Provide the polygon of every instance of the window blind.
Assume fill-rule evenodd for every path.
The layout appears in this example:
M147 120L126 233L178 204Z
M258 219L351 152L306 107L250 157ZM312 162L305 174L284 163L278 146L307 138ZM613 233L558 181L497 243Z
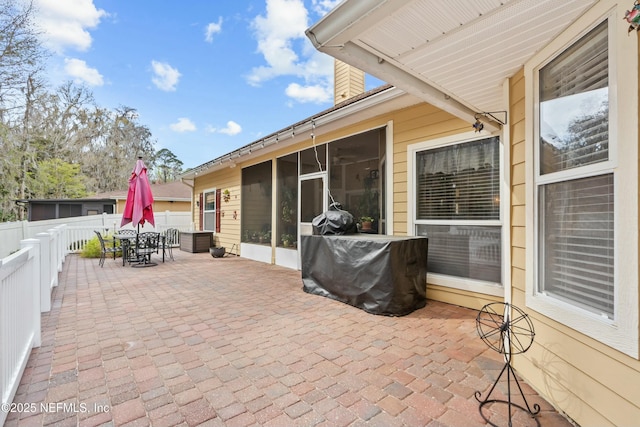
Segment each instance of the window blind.
M429 150L417 153L417 187L416 202L417 219L428 219L484 220L499 219L499 139L496 137Z
M540 70L540 174L546 174L608 160L608 88L609 84L608 71L608 29L605 21L576 43Z
M613 318L614 308L614 183L613 174L598 176L540 186L540 211L541 225L539 229L541 246L540 253L540 291L568 300L598 314Z

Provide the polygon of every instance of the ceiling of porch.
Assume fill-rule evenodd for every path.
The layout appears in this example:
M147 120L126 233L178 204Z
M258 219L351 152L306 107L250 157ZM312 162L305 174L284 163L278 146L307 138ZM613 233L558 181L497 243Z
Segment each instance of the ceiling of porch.
M390 0L346 0L307 31L307 35L318 49L462 118L471 120L475 113L506 110L503 85L505 80L519 70L528 59L594 4L597 0Z

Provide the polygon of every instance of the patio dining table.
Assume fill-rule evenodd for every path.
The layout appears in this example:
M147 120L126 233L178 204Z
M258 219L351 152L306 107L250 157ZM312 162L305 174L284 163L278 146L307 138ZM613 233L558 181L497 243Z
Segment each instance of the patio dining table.
M162 262L165 262L165 255L166 251L165 247L166 237L162 234L158 233L158 247L150 247L139 241L141 233L136 233L116 233L112 236L117 240L120 240L122 249L123 267L127 262L134 267L145 267L158 265L156 263L151 261L151 254L162 251Z

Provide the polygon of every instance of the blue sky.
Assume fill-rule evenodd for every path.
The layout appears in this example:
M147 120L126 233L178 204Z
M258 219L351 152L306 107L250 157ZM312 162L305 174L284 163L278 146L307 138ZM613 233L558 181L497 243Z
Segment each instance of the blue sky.
M34 0L37 9L36 22L42 31L44 44L53 52L48 67L48 79L54 87L71 79L90 88L99 106L111 109L125 106L137 109L140 122L150 128L157 148L169 148L190 169L310 116L333 105L333 58L316 51L304 34L305 30L338 4L339 0L65 0ZM366 76L367 89L381 85L382 81Z

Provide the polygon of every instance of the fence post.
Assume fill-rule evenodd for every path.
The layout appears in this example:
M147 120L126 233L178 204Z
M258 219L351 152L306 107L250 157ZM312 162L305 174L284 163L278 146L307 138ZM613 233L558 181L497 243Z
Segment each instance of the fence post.
M37 261L38 265L39 279L39 284L40 284L38 293L40 296L40 302L39 304L41 312L47 312L51 310L51 271L52 267L50 243L51 237L48 233L38 233L33 240L37 240L39 245L38 257Z
M23 239L20 243L22 248L30 247L33 252L33 260L36 268L31 269L30 276L30 280L28 280L28 284L31 288L31 295L33 296L32 307L32 317L34 338L33 347L35 348L41 346L41 313L40 309L41 303L41 290L42 288L41 277L38 273L38 266L42 264L41 255L41 251L40 250L42 246L41 240L32 238L33 239ZM50 305L50 297L48 300Z

